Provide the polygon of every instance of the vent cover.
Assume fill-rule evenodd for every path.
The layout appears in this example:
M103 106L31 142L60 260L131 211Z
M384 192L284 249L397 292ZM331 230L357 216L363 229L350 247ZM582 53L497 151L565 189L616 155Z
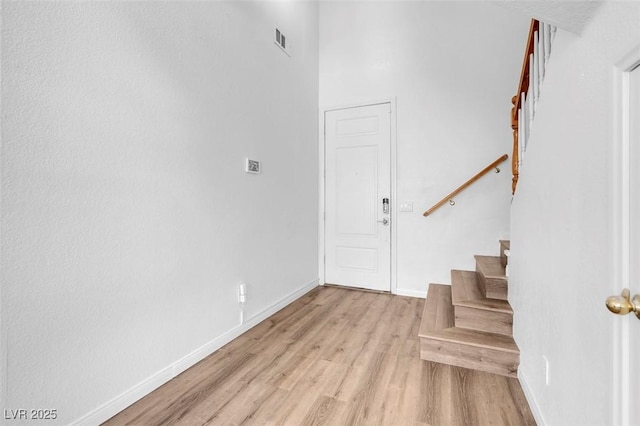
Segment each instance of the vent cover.
M277 28L275 28L274 38L274 42L277 46L289 56L291 56L291 55L288 49L288 42L287 38L284 33Z

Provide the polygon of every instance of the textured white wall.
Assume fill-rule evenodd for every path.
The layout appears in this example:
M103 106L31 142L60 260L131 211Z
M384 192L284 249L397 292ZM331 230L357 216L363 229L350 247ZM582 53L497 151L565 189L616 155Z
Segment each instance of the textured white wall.
M612 259L612 171L614 91L613 65L640 42L640 4L629 2L606 2L580 37L559 30L554 43L529 144L512 210L512 242L510 274L510 300L515 310L514 335L522 353L520 373L547 425L604 425L612 422L611 344L614 318L604 307L606 297L621 290L618 283L613 282ZM546 386L543 355L549 360L550 383Z
M429 282L450 282L449 273L452 268L474 268L473 254L498 254L498 239L509 236L510 163L503 163L501 174L490 173L456 198L456 207L446 206L425 219L421 213L502 154L510 152L512 143L509 116L511 97L517 86L529 18L487 2L322 2L320 8L320 106L324 108L397 97L397 202L413 201L414 213L398 213L397 283L399 292L424 296Z
M317 279L318 4L220 2L2 2L2 305L2 409L58 409L58 421L46 424L69 424L239 325L237 284L249 283L245 318L255 315ZM273 26L277 23L288 36L293 56L288 58L273 44ZM263 174L249 175L242 172L245 155L263 161Z

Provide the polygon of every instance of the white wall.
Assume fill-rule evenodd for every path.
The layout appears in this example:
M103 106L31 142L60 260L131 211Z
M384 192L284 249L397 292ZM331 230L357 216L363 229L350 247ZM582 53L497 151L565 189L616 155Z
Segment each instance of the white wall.
M2 285L1 289L2 357L2 409L38 408L58 410L58 420L46 424L67 424L82 418L91 424L135 393L153 387L196 360L239 329L238 283L249 283L245 318L251 318L317 283L318 5L313 3L177 2L2 2ZM272 42L276 23L287 34L293 55L287 58ZM263 161L262 175L245 175L242 164L246 156Z
M413 213L399 213L397 219L397 284L399 293L424 296L429 282L450 282L450 268L474 269L474 254L498 254L498 240L509 236L510 162L503 162L501 174L490 173L457 198L454 209L448 205L425 219L421 213L501 155L511 152L510 100L517 87L529 18L487 2L322 2L320 8L320 109L397 97L397 196L395 202L413 201Z
M510 272L510 300L515 312L514 334L521 351L520 373L523 383L529 389L545 425L597 425L612 424L611 346L614 317L605 308L603 300L621 290L619 283L612 282L612 177L612 171L614 91L613 65L640 42L640 5L632 2L606 2L600 9L592 22L580 37L558 30L547 71L512 210L512 249ZM546 386L543 355L549 360L550 383Z

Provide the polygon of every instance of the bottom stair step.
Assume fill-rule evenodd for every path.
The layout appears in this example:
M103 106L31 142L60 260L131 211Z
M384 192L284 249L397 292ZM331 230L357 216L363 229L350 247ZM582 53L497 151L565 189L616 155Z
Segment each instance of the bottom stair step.
M519 363L519 350L512 337L498 334L455 327L454 309L452 304L451 287L447 285L430 284L419 333L420 339L420 351L421 359L446 364L513 377L517 377L517 370Z

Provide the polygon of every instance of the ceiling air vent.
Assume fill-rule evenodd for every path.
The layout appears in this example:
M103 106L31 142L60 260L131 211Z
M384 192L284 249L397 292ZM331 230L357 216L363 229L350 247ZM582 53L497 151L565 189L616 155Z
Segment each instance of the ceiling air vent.
M288 49L288 42L287 38L284 33L283 33L277 28L275 28L274 41L275 44L283 51L289 56L291 56L291 55Z

